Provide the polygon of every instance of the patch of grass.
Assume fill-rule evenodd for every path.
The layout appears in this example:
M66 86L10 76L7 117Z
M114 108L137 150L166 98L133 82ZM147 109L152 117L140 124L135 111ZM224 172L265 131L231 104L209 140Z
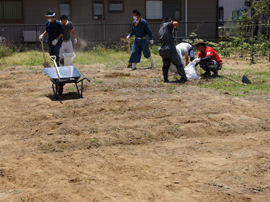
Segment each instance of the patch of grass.
M4 57L1 58L1 63L6 63L10 66L21 66L25 65L26 66L41 65L44 63L43 56L41 52L37 51L26 51L28 52L23 52L15 53L12 55ZM50 61L49 54L47 53L45 53L46 60L49 61ZM53 66L52 64L51 62L51 66Z
M200 84L197 85L202 88L206 88L218 90L224 92L226 92L231 95L238 96L243 96L247 94L254 94L269 93L270 89L270 85L265 81L270 81L268 74L268 72L253 72L249 71L249 75L248 77L251 81L252 79L252 84L242 84L241 80L241 76L238 74L232 74L227 77L231 78L233 80L238 81L236 82L227 79L224 77L220 77L216 79L201 80L204 81Z
M85 65L98 64L103 64L110 67L115 66L119 66L119 65L123 66L127 65L130 55L128 52L119 50L111 49L106 48L101 46L96 46L93 50L84 52L75 52L76 56L73 62L75 64ZM12 49L5 50L5 47L0 46L0 54L1 58L0 63L7 63L7 66L29 66L42 65L44 62L43 57L43 52L36 50L27 51L23 52L17 52L12 54ZM162 62L161 58L158 54L152 53L155 63L156 67L158 66L162 66ZM137 66L146 67L150 67L150 61L142 56L141 64L140 62ZM45 57L48 62L53 66L53 62L50 60L49 53L45 51ZM3 53L2 56L1 52Z

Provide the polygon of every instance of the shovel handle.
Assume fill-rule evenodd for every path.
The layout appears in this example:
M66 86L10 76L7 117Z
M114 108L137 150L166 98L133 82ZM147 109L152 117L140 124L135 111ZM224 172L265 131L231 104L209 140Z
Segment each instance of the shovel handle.
M53 60L57 73L59 78L61 78L61 76L56 62L56 56L54 55L49 57L52 59L50 60Z

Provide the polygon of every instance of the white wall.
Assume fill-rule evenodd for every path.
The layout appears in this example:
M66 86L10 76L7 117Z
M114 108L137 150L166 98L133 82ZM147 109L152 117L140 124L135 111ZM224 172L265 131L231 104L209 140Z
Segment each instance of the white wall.
M246 7L245 6L245 0L219 0L219 7L223 7L224 9L224 21L225 21L231 18L231 16L233 9L240 8L248 8Z

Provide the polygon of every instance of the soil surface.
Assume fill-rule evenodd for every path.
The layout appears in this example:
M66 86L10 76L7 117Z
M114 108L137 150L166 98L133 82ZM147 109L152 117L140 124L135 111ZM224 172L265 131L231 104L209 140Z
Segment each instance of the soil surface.
M189 82L185 84L175 83L163 84L161 68L152 69L140 68L134 72L121 66L112 68L101 65L90 65L86 66L77 66L80 72L92 81L84 83L83 99L79 99L74 84L65 84L63 94L56 101L54 97L49 77L42 71L42 67L9 67L1 70L0 81L1 90L0 99L1 110L0 151L0 201L57 202L91 201L98 202L116 201L127 202L141 201L150 202L206 202L210 201L255 202L266 202L270 200L270 122L269 118L270 106L268 102L253 99L247 100L216 91L199 88L193 84L204 80Z

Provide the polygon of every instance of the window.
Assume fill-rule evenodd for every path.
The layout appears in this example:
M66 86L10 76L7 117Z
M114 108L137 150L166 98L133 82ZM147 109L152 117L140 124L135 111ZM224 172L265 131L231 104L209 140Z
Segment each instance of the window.
M180 2L181 4L180 0L167 0L165 1L164 2L164 17L169 17L174 20L180 20Z
M109 5L108 3L109 7L109 12L124 12L124 1L122 0L119 1L115 0L117 1L111 0L109 0Z
M234 9L232 12L232 20L236 20L242 18L242 17L244 13L245 11L246 13L246 8L237 8L239 9Z
M104 2L102 1L96 1L94 0L93 3L93 19L96 20L103 20L105 19L104 14Z
M60 0L59 3L60 12L60 16L64 15L64 14L68 16L68 20L71 20L71 1L69 0Z
M162 19L163 17L163 2L161 1L146 1L146 19Z
M174 20L180 20L180 0L147 0L146 3L146 19L151 20L160 20L164 18L162 17L168 17Z
M23 22L23 7L22 0L11 0L7 1L3 0L0 0L0 22Z
M223 7L219 7L219 11L218 16L219 21L223 22L224 20L224 8Z

